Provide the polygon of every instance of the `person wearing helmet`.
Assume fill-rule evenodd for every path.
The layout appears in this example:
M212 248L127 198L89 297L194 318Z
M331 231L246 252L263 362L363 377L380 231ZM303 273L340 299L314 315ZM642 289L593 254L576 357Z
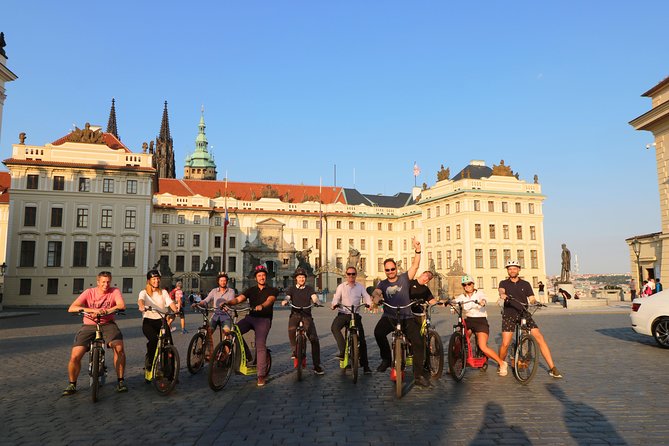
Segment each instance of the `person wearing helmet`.
M311 312L311 308L301 310L297 310L291 307L291 312L288 323L288 331L289 339L294 359L296 356L296 330L300 320L302 320L306 329L306 333L312 347L313 372L317 375L325 375L320 359L320 345L314 321ZM291 286L285 291L286 297L282 302L282 306L286 306L290 301L294 305L300 307L306 307L313 303L318 305L318 297L314 289L310 286L306 284L307 274L305 268L297 268L293 276L295 280L296 284ZM297 364L296 359L294 361L294 368L300 367L303 365Z
M279 292L276 288L267 285L267 270L262 264L255 267L254 273L257 285L250 287L245 290L238 296L229 302L230 305L236 305L249 299L250 310L249 314L237 323L242 335L252 329L255 333L256 356L257 362L257 386L261 387L266 384L267 368L267 352L266 341L271 326L273 315L273 305Z
M502 331L502 342L499 349L499 358L505 358L515 330L516 322L521 318L522 314L518 307L527 305L535 302L534 292L530 283L520 278L520 264L514 260L508 260L505 265L509 277L499 283L498 292L503 304ZM550 377L558 379L563 377L555 366L547 343L534 320L530 315L526 315L526 319L527 325L538 344L541 352L548 364Z
M145 380L149 382L151 375L151 369L154 356L158 341L158 337L161 327L161 315L155 311L147 311L146 307L151 307L166 313L168 308L174 312L178 311L175 303L170 297L168 292L164 289L160 287L161 273L157 270L153 269L147 272L147 283L145 288L139 293L138 300L138 305L139 311L143 313L142 331L147 339L145 362Z
M466 324L469 331L475 333L477 344L480 350L489 358L497 362L499 366L498 373L501 377L508 375L508 364L499 357L496 352L487 345L490 330L487 318L487 313L485 308L487 303L486 297L482 290L476 289L473 278L468 275L464 275L461 280L463 292L453 301L462 303L466 319Z
M217 276L217 280L218 286L210 291L206 298L197 303L193 303L192 307L195 308L196 306L216 309L212 315L208 330L213 331L220 325L225 333L229 332L232 324L229 315L221 309L223 305L227 304L236 297L233 289L227 287L228 281L228 275L221 271ZM209 351L213 351L213 337L207 336L210 346Z

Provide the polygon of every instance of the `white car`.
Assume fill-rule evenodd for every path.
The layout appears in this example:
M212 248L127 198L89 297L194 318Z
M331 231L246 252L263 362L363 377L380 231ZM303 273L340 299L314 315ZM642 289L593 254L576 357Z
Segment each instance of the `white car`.
M638 298L633 301L632 308L630 315L632 327L637 333L653 337L661 348L669 348L669 290L645 297Z

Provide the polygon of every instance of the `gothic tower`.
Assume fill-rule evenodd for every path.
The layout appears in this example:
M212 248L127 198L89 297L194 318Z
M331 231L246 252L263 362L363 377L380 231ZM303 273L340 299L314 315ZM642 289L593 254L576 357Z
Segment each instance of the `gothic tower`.
M120 142L121 140L118 134L115 107L115 100L116 99L112 98L112 103L109 117L106 132L113 134Z
M175 178L175 166L173 146L173 141L170 134L167 104L165 100L160 132L155 141L155 149L152 151L153 155L153 166L156 170L157 178ZM153 141L151 144L151 148L153 148Z
M195 141L196 145L194 153L190 155L186 158L184 170L184 179L212 180L216 180L216 165L214 161L213 155L208 152L208 143L205 132L204 107L202 107L200 122L198 126L199 130Z

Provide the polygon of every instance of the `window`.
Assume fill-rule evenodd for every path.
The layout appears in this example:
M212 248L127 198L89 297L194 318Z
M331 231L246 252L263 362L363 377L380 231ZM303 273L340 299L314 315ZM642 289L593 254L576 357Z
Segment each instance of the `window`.
M494 212L494 201L488 201L488 211L490 212Z
M53 190L64 190L64 176L54 176L53 179L53 187L52 185Z
M88 226L88 209L84 208L78 208L77 211L77 228L87 228Z
M361 239L360 242L360 246L361 250L365 250L366 248L366 241L365 239Z
M506 202L502 202L502 211L503 213L507 213L508 211L508 203Z
M393 242L393 240L389 240L388 243L388 250L391 251L394 249Z
M483 289L484 285L483 284L483 277L479 276L477 277L477 281L476 283L480 284L479 287L479 289Z
M178 215L178 224L185 224L185 216L183 215Z
M496 237L496 229L495 224L490 224L489 227L489 238L491 239L495 239Z
M534 226L530 226L530 239L532 240L536 240L536 227Z
M56 278L48 278L47 281L47 294L49 295L58 294L58 279Z
M125 293L132 293L133 291L133 278L123 278L122 283L122 292Z
M38 189L39 181L39 175L35 174L30 174L28 175L27 176L27 184L26 188L29 189Z
M200 234L193 234L193 247L199 247L200 245Z
M379 257L377 259L377 271L380 272L384 272L383 258Z
M361 257L360 260L360 271L366 271L366 259L365 257Z
M336 229L341 229L342 227L341 222L342 224L341 220L337 220L336 223Z
M28 227L32 227L36 226L36 218L37 208L33 206L26 206L24 210L24 226Z
M446 226L446 239L448 242L451 238L451 235L450 226Z
M303 220L302 223L302 228L304 229L308 229L308 220Z
M129 194L137 194L137 180L128 180L126 184L126 193Z
M106 178L104 179L103 180L103 193L113 193L114 191L114 181L115 180Z
M36 242L32 240L25 240L21 242L21 247L19 265L21 267L33 267L34 265L35 250Z
M123 244L122 263L121 267L135 267L135 263L136 243L134 242L124 242Z
M392 223L388 223L388 231L392 231L393 229L393 225Z
M185 235L184 233L180 233L178 234L177 235L177 247L184 247L185 245Z
M196 272L200 271L200 256L198 255L193 255L191 259L191 271Z
M336 268L343 269L343 258L341 257L336 257L335 262L335 264Z
M451 268L452 264L452 254L451 250L447 250L446 253L446 266L447 268Z
M511 250L509 249L504 249L503 252L503 261L505 265L511 258Z
M337 238L336 241L336 249L342 249L342 240L341 238Z
M457 240L461 239L461 227L458 223L458 225L456 225L456 238Z
M215 236L214 239L214 248L221 248L221 236Z
M528 213L530 214L534 214L535 212L535 210L534 203L529 203L528 206Z
M456 259L461 266L463 265L462 258L462 249L457 249L456 252Z
M217 226L221 226L222 224L222 218L223 217L218 216L214 217L214 225Z
M382 223L378 222L380 223L377 223L377 229L378 231L382 231Z
M349 230L353 230L354 228L354 223L353 221L349 221L348 228L349 226Z
M90 179L88 178L79 178L79 186L78 188L79 192L90 192Z
M303 238L302 241L302 249L308 249L309 245L308 247L308 238Z
M438 269L442 269L442 253L441 251L437 251L437 255L436 268Z
M181 255L177 255L176 258L176 263L175 270L178 272L182 272L184 271L185 263L185 256Z
M440 206L437 205L435 208L435 216L438 217L440 216Z
M445 213L446 215L450 214L450 204L446 204L445 207Z
M236 256L229 256L228 259L228 269L227 271L231 273L236 272Z
M75 241L73 248L73 262L72 267L87 267L87 246L88 242L84 241Z
M474 200L474 211L480 211L480 200Z
M441 230L440 228L436 228L436 241L439 242L441 241Z
M493 276L491 279L491 288L495 289L499 287L499 283L498 280L496 276Z
M74 278L73 281L73 285L72 289L73 294L79 294L83 292L84 290L84 279L82 278Z
M197 225L200 225L201 223L201 216L199 215L195 215L194 218L193 223Z
M427 232L427 243L431 243L432 241L431 233L432 235L431 229L428 229Z
M377 242L377 246L378 250L383 250L383 242L382 240L378 240Z
M61 267L62 249L62 241L49 241L47 249L47 267Z
M503 225L503 238L505 239L509 239L509 225Z
M162 233L161 236L161 246L164 247L168 247L169 245L169 234L165 233Z
M460 203L459 201L455 203L455 213L459 213L460 211Z
M98 267L110 267L112 262L112 242L99 242L98 257Z
M522 225L517 225L516 228L517 238L518 240L522 240L523 236Z
M169 214L165 214L167 213L163 214L162 215L162 223L165 224L169 224Z
M365 222L360 222L360 228L361 230L365 230Z
M349 240L348 238L348 245L349 247L353 247L354 245L354 239L350 238Z
M520 213L522 212L522 208L521 203L517 202L515 204L515 211L516 213Z
M55 207L51 209L51 213L50 226L53 227L62 227L62 223L63 209L61 208L55 208Z
M319 238L315 240L315 248L318 250L322 249L321 248L321 239Z
M135 229L136 227L136 210L131 210L129 209L125 211L125 229Z
M478 268L483 268L483 249L475 249L475 267Z
M411 221L411 230L414 230L415 228L415 222L413 221Z
M517 259L521 267L521 268L525 268L525 261L524 250L517 250Z
M489 261L490 267L491 269L499 267L498 266L498 260L497 249L490 249L489 252Z
M31 293L31 279L20 279L20 285L19 294L22 295L30 295Z
M407 241L405 238L403 241L403 250L407 251L405 250L407 250L408 243L407 245Z
M101 228L103 228L107 229L112 228L112 210L110 209L103 209L101 212Z
M479 239L482 238L481 224L475 224L475 238Z
M221 256L215 256L213 257L214 267L214 271L224 271L224 269L222 267L222 260Z
M531 264L531 268L536 269L538 269L538 251L536 250L530 250Z
M321 222L320 220L315 222L316 228L317 229L321 229Z
M426 218L429 218L427 219L431 218L431 208L427 208L427 214Z

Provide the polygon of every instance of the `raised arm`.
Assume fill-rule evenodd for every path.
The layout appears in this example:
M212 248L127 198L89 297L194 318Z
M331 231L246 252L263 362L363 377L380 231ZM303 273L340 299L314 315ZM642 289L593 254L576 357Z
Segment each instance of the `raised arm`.
M415 253L413 258L412 263L407 272L408 277L410 280L414 278L418 270L420 263L421 246L420 242L414 237L412 239L412 243Z

